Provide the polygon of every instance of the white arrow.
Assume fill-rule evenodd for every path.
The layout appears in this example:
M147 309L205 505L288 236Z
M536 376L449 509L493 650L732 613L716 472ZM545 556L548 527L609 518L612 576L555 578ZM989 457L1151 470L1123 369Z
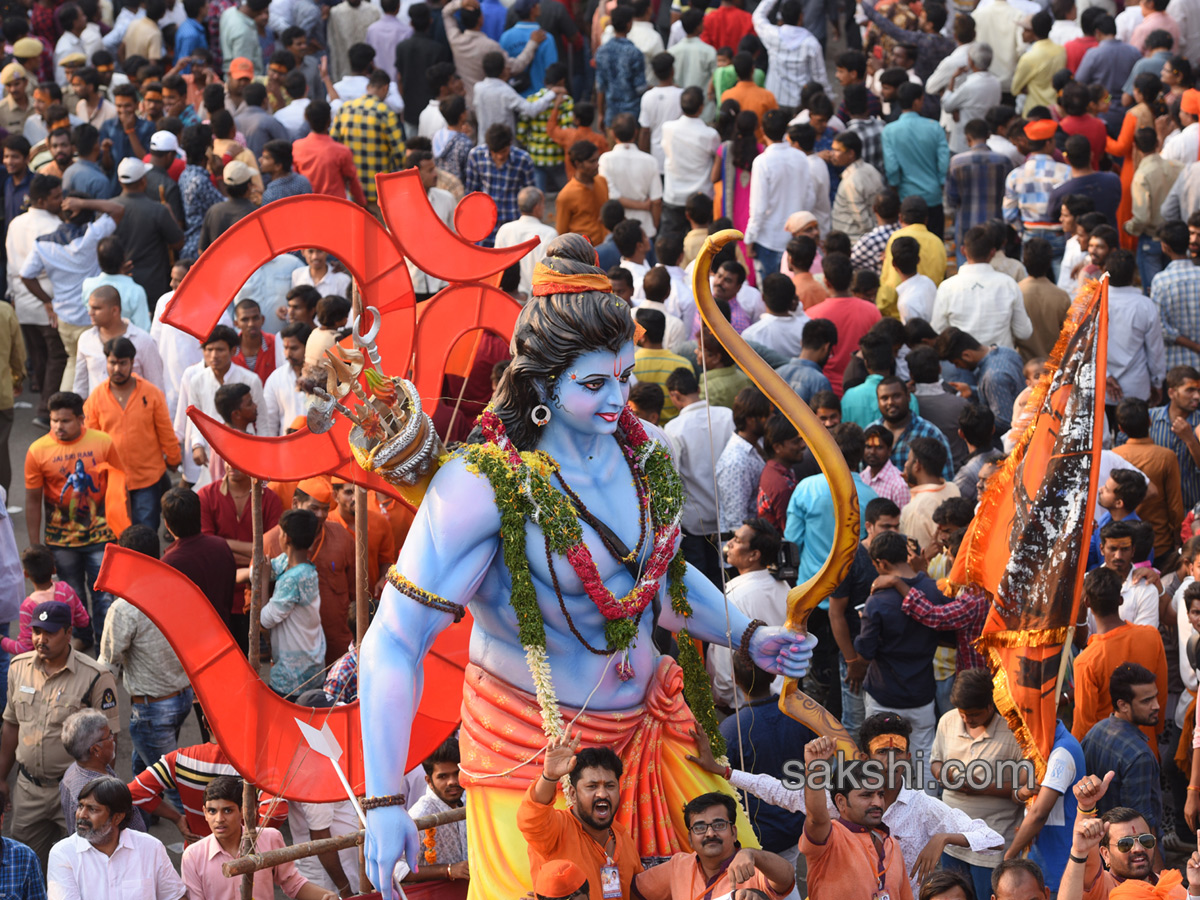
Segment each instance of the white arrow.
M308 744L317 753L328 758L358 816L364 827L366 827L365 816L356 796L339 764L343 751L326 721L319 730L298 718L294 719Z

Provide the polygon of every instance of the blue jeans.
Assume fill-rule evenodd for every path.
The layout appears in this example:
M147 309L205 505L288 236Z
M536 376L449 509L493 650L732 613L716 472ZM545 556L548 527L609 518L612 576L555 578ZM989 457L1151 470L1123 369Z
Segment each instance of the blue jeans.
M1160 241L1145 235L1141 235L1138 240L1136 259L1139 275L1141 280L1143 293L1149 296L1152 279L1165 267Z
M89 592L91 597L91 621L87 627L73 629L74 636L85 643L97 643L102 634L105 617L112 600L109 593L94 591L94 583L98 575L107 544L96 544L80 548L51 547L59 577L73 588L83 604L87 609Z
M782 251L773 250L766 247L759 243L753 245L761 274L761 278L765 278L768 274L779 272L782 260Z
M941 860L941 868L948 870L957 871L966 877L973 885L976 897L991 897L991 878L993 869L970 864L943 853Z
M148 487L130 490L129 495L133 524L145 525L157 533L159 528L161 516L162 481Z
M842 724L855 740L858 740L860 728L865 717L863 696L861 692L857 694L853 693L845 681L847 674L847 665L843 655L839 651L839 668L842 704Z
M193 706L194 691L189 687L176 696L151 703L131 704L129 735L133 744L132 759L132 769L135 776L156 762L163 756L178 748L181 728ZM177 791L169 791L165 796L178 809L182 809Z

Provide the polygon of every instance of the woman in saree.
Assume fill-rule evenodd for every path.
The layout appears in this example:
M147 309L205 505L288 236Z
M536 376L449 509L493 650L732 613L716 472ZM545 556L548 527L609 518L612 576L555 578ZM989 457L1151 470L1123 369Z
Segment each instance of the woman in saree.
M713 166L712 179L714 186L714 209L717 215L732 220L734 228L744 232L749 219L750 203L751 167L754 160L763 149L756 136L759 126L758 115L751 111L737 112L729 138L719 147ZM755 268L743 242L737 242L736 249L738 262L747 270L747 283L756 287Z

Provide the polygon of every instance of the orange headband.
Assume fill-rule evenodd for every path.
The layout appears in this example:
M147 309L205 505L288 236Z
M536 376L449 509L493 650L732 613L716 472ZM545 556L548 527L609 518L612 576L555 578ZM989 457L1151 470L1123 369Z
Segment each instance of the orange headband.
M572 275L559 272L539 261L532 275L532 296L580 293L595 291L606 293L612 293L612 283L604 274L582 274Z
M902 735L894 734L882 734L871 740L868 746L868 753L873 754L884 749L896 749L902 751L908 751L908 742Z

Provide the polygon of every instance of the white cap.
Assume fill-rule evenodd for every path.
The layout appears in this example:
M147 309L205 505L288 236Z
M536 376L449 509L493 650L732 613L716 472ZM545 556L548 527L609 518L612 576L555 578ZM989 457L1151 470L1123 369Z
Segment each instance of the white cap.
M150 140L149 148L151 152L172 153L177 153L179 149L178 141L175 135L168 131L158 131L153 134Z
M133 184L145 177L147 170L146 164L136 157L127 157L118 165L118 179L121 184Z

